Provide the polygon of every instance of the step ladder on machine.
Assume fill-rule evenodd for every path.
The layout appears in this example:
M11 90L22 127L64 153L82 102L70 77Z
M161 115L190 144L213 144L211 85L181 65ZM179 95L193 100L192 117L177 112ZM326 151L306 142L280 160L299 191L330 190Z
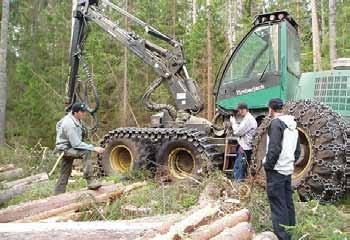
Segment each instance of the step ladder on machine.
M233 174L233 168L235 159L237 155L236 152L237 142L237 138L235 137L229 137L229 136L225 138L225 146L224 157L223 172L229 174Z

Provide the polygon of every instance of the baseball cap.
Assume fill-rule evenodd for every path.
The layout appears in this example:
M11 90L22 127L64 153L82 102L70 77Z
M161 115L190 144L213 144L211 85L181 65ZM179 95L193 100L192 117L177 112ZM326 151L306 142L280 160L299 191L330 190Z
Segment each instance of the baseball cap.
M79 102L75 102L72 106L71 110L72 110L73 113L81 111L86 112L84 111L88 111L87 110L86 104Z
M272 108L274 110L278 110L282 109L284 104L283 105L283 101L279 98L273 98L275 99L271 99L268 104L268 107Z
M240 103L238 103L237 108L237 110L243 109L247 109L248 111L248 105L246 103L242 102Z

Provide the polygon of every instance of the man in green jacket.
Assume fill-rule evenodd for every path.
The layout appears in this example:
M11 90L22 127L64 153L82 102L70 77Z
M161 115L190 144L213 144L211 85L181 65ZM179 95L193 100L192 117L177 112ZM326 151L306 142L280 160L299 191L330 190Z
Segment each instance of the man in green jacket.
M85 143L83 140L84 127L82 121L86 114L87 108L84 103L77 102L72 105L71 111L57 123L56 128L57 135L56 138L56 151L63 154L61 165L61 173L54 190L55 195L65 192L69 177L71 173L74 159L83 159L84 178L85 178L88 184L88 189L95 190L100 188L101 184L96 181L93 176L93 168L91 156L92 151L102 154L105 149L101 147L96 147L90 144Z

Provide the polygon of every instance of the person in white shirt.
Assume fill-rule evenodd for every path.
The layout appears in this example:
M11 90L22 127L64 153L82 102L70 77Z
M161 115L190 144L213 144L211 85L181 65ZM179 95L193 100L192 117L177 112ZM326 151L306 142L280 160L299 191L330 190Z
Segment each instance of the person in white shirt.
M239 103L237 109L238 113L242 118L241 122L238 124L234 116L230 116L230 120L233 131L233 135L238 136L238 145L236 151L237 155L234 163L233 176L236 181L241 181L245 179L247 170L247 162L249 162L252 154L252 142L253 136L257 127L257 123L255 119L249 111L246 103Z

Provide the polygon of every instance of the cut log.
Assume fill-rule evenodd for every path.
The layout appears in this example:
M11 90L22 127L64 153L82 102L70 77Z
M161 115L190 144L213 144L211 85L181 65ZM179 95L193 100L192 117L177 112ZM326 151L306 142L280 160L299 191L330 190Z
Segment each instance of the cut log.
M211 239L214 240L233 240L231 239L238 240L251 240L254 234L254 230L251 224L247 222L242 222L231 228L227 228L222 232L218 235L215 237Z
M150 214L152 210L151 208L146 208L138 207L131 205L124 205L126 206L122 206L120 210L121 210L121 212L124 216L128 216L139 217L150 215Z
M30 189L33 185L28 181L16 185L8 189L1 192L0 193L0 203L3 203L15 197L16 196L21 194ZM39 176L42 178L37 178L35 181L36 183L41 182L48 181L48 177L46 173L44 177L44 175Z
M13 240L48 240L46 239L55 240L96 240L125 239L135 239L143 236L150 231L154 231L161 227L167 219L172 218L172 215L167 215L163 216L159 216L139 219L132 220L114 221L81 222L44 223L6 223L0 224L0 239Z
M253 240L278 240L278 238L273 232L267 231L265 232L260 233L253 237Z
M14 197L23 193L28 189L30 188L30 185L19 185L9 189L5 190L0 192L0 203L3 203L9 200Z
M46 173L41 173L36 175L35 175L24 178L17 180L9 182L6 182L2 185L6 188L10 188L13 187L17 185L30 185L30 184L44 181L48 180L48 174Z
M95 197L104 193L114 191L118 189L123 185L119 184L108 184L110 185L105 185L96 191L84 189L79 191L66 193L44 199L32 201L13 206L0 210L0 222L4 223L5 222L9 222L35 215L37 214L51 209L63 207L64 206L75 202L79 199L86 195L90 195Z
M4 180L8 181L21 177L23 174L23 170L21 168L17 168L17 169L10 170L2 172L0 172L0 181L4 181Z
M45 219L40 221L41 222L49 223L52 222L61 222L74 221L78 221L84 216L88 215L92 216L93 212L92 210L88 210L88 211L79 212L74 211L64 212L63 214L55 216L54 217Z
M200 227L190 234L190 239L195 240L205 240L210 239L215 236L219 234L221 232L226 228L231 228L241 222L248 222L250 218L250 214L248 210L247 209L243 209L241 210L236 212L232 214L230 214L218 219L214 222L208 225Z
M144 186L148 184L145 182L139 182L121 188L114 191L105 193L95 196L95 199L86 199L88 200L80 199L80 200L64 206L46 211L33 216L28 217L15 221L20 223L27 222L34 222L49 218L63 213L69 211L78 210L79 208L88 207L92 204L94 204L94 201L99 202L107 202L114 201L115 199L120 197L120 196L133 190Z
M0 172L2 172L12 170L16 168L14 164L9 164L5 165L1 165L0 168Z
M219 207L217 206L215 207L207 206L193 213L186 218L170 227L169 232L163 235L159 235L152 239L155 240L166 240L181 239L181 235L185 234L186 233L191 233L195 228L205 224L208 220L216 215L219 211Z

